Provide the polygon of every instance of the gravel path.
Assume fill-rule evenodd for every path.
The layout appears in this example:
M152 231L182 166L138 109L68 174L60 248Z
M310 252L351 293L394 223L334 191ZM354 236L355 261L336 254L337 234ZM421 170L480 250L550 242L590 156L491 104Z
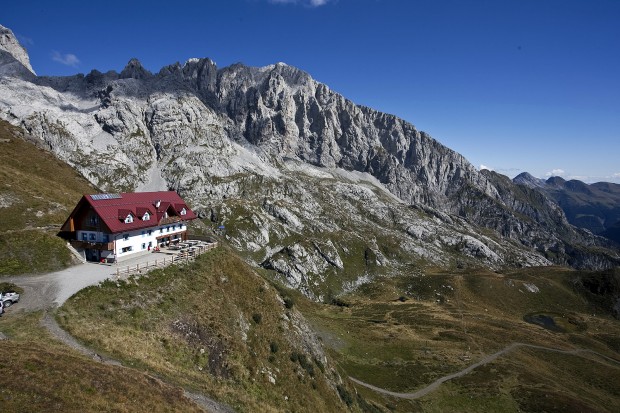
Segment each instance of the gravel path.
M441 377L426 387L411 393L405 393L393 392L367 383L353 377L349 377L350 380L358 384L383 394L392 396L397 398L412 399L418 399L437 389L443 383L449 380L463 376L476 368L495 360L502 355L519 347L523 347L572 355L578 355L582 353L588 353L596 355L616 364L620 365L620 361L609 357L595 351L584 349L579 349L565 350L517 342L513 342L501 350L485 357L479 361L458 372Z
M29 312L43 310L45 313L40 323L55 337L68 346L95 361L125 368L120 361L104 357L80 343L72 336L58 325L51 312L62 305L73 295L82 289L110 278L115 279L116 266L105 265L94 263L84 263L56 272L38 275L26 276L2 277L0 281L10 282L24 289L21 295L19 303L11 307L10 312L17 311ZM194 393L184 388L184 395L210 413L235 413L232 408L209 398L201 394ZM121 267L129 265L133 266L154 260L153 255L149 254L119 263ZM0 340L6 338L0 331Z
M76 265L56 272L30 276L23 276L1 277L0 281L10 282L24 288L24 293L20 299L19 308L27 312L47 309L60 306L74 294L86 287L97 284L106 279L115 277L116 265L89 263ZM164 255L145 254L119 263L119 267L142 265L148 261L161 260Z

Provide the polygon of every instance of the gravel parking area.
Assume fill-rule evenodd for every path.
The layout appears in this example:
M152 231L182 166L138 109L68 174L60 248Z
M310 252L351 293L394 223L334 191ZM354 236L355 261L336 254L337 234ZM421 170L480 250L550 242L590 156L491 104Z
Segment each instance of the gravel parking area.
M12 283L24 289L19 303L11 307L8 311L36 311L60 306L74 294L86 287L97 284L106 279L115 277L117 266L133 266L154 260L156 254L145 254L123 261L118 264L110 264L88 263L76 265L60 271L40 275L3 277L0 280Z

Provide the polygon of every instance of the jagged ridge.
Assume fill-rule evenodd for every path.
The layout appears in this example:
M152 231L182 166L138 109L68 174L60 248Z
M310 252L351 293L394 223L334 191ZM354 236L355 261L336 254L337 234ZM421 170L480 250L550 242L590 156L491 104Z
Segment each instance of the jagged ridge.
M58 156L73 165L93 182L104 188L128 189L164 186L174 188L201 202L214 194L223 197L239 194L239 183L232 181L222 185L215 179L249 173L278 178L284 159L292 158L318 167L337 168L370 174L401 200L458 215L536 250L557 263L591 267L608 267L618 264L617 253L599 249L595 252L591 247L610 247L604 240L571 227L556 204L530 189L515 185L500 175L478 171L463 157L397 117L354 104L300 70L281 63L261 68L253 68L238 64L220 69L209 59L194 59L164 67L156 75L149 72L133 58L121 73L93 71L89 74L60 78L38 77L2 78L0 82L0 115L45 141Z

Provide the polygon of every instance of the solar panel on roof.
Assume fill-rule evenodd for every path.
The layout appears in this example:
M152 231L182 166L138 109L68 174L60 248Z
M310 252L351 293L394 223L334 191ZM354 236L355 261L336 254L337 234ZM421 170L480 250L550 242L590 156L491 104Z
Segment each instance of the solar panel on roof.
M94 200L100 200L115 199L119 199L123 197L119 194L93 194L95 195L91 195L91 199Z

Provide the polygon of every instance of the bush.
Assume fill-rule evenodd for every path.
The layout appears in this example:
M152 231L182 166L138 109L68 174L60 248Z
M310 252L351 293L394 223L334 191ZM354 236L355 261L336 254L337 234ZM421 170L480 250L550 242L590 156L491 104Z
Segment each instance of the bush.
M279 347L277 343L273 341L270 344L270 349L271 353L277 353L279 349Z
M286 308L289 309L293 308L295 301L292 297L288 296L285 296L283 299L284 303Z
M309 362L305 354L296 352L293 352L290 357L291 362L298 362L301 367L306 370L307 373L312 377L314 377L315 373L313 363Z
M337 385L337 390L340 397L349 407L353 404L353 399L350 393L345 387L341 385Z
M16 292L20 294L23 294L23 289L19 287L12 283L6 282L0 282L0 292Z
M258 313L254 313L252 316L253 321L257 324L260 324L262 320L262 315Z
M332 304L340 307L350 307L350 303L347 302L340 298L333 298L331 302Z

